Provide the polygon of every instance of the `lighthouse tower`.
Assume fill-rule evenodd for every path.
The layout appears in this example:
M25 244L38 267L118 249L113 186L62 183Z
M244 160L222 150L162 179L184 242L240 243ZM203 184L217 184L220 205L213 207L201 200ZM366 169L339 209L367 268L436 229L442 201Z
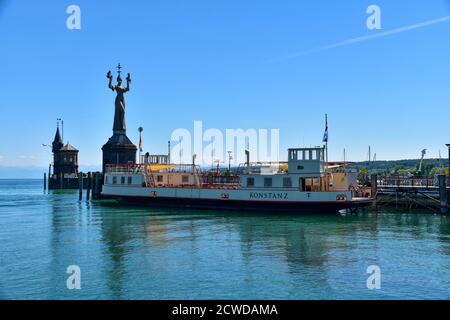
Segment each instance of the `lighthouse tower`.
M57 128L54 140L52 143L53 161L53 176L60 177L61 175L66 176L76 176L78 173L78 150L68 143L64 146L62 139L59 128L57 125Z

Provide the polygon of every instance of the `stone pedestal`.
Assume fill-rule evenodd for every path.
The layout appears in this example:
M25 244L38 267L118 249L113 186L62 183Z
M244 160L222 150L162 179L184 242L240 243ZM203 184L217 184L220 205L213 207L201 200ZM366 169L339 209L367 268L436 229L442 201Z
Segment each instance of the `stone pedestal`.
M130 164L128 163L136 164L136 156L137 148L130 140L126 135L126 131L114 131L113 136L109 138L108 142L102 147L103 155L103 173L105 173L105 169L107 164Z

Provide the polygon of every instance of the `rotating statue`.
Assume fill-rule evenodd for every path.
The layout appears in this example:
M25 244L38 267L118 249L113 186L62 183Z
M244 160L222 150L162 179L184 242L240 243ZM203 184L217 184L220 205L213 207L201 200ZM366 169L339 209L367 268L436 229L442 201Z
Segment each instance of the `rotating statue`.
M113 132L118 133L125 133L126 129L125 118L125 111L126 107L124 94L130 90L131 77L129 72L127 75L126 82L127 82L126 87L122 87L121 68L120 62L117 67L118 71L117 82L116 86L112 84L113 78L111 71L108 71L107 76L109 80L108 86L111 90L116 92L115 106L114 121L113 128Z
M118 71L117 84L113 86L113 77L111 71L108 70L107 77L109 81L108 86L111 90L116 92L114 115L113 134L103 146L102 148L103 154L103 171L105 173L108 165L127 164L132 164L136 163L136 156L137 148L126 135L125 111L126 111L125 95L130 89L131 77L129 73L126 78L126 86L122 87L121 68L120 62L117 67Z

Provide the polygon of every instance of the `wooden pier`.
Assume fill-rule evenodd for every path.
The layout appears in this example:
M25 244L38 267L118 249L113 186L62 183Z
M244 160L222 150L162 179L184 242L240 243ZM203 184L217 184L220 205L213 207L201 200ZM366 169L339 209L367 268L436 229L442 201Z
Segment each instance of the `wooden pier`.
M44 175L44 191L48 190L77 189L79 190L79 200L81 201L83 197L83 190L86 190L86 201L101 199L101 194L103 179L103 174L100 172L90 172L86 173L80 172L75 176L65 176L61 175L58 177L54 176L48 179L46 172Z
M373 209L388 205L398 207L406 207L410 209L415 208L425 208L433 212L439 212L443 214L448 213L449 207L448 199L450 198L450 176L443 175L439 175L431 177L418 177L396 176L382 176L372 175L371 184L371 194L374 200Z

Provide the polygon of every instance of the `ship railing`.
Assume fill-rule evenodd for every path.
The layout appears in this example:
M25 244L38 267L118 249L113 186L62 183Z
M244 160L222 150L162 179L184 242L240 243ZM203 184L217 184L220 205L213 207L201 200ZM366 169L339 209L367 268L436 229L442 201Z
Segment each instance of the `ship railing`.
M130 174L143 174L144 172L144 166L140 164L108 164L105 169L106 173Z
M391 176L380 176L379 178L378 185L382 187L388 187L386 186L393 187L414 187L433 188L438 186L438 180L437 176L408 176L395 175Z
M139 173L143 173L147 169L151 169L152 166L159 166L154 164L107 164L105 170L106 168L106 173L132 173L134 172ZM151 171L158 172L168 172L189 173L193 172L202 173L201 169L198 165L186 164L164 164L162 168L159 168Z
M230 175L225 175L221 174L219 175L211 173L206 173L202 175L202 180L204 184L213 185L217 184L224 185L239 185L240 183L240 178L238 175L228 174Z
M268 161L262 161L260 162L240 163L236 169L235 172L236 174L244 172L247 173L254 174L261 173L261 168L272 168L277 171L279 172L283 172L287 170L287 166L288 162L284 161L278 161L274 162Z
M164 167L157 170L157 171L162 172L167 172L186 173L201 173L202 171L199 165L188 164L184 164L183 163L179 164L168 164L164 166Z
M199 187L203 185L203 174L200 166L191 164L168 164L161 168L155 169L157 170L152 170L152 165L146 164L148 165L142 165L145 182L145 187L153 187L156 185L154 175L156 173L191 173L194 175L194 179L195 183L194 186ZM187 186L186 184L183 186Z

